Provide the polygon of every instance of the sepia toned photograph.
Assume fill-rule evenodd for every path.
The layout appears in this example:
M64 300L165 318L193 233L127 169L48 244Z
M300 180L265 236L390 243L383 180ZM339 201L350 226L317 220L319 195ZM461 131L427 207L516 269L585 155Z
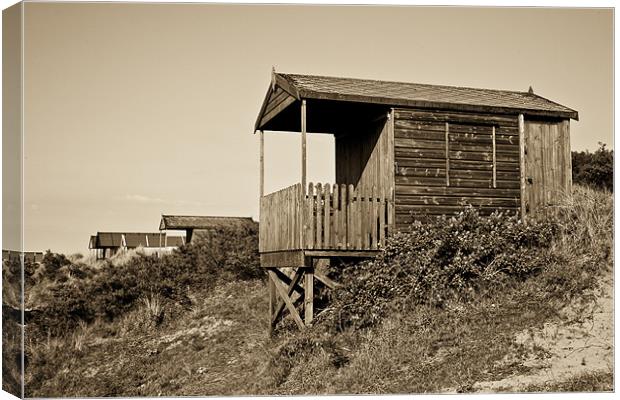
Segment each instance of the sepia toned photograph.
M2 390L20 398L110 397L391 395L545 393L614 393L614 8L386 5L84 2L26 1L3 6L2 30Z

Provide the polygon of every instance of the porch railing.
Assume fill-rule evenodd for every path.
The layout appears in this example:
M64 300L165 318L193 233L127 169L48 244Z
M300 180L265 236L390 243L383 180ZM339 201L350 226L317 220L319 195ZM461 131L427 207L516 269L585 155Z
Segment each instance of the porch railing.
M387 234L392 225L391 217L393 204L390 200L391 194L382 192L374 188L366 192L354 189L353 185L310 183L305 191L299 183L262 197L260 204L259 252L308 249L313 250L375 250L384 246Z

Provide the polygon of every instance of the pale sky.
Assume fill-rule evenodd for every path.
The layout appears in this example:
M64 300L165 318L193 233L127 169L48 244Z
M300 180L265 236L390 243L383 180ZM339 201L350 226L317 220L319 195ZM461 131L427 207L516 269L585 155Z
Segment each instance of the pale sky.
M86 252L89 235L99 231L157 231L160 214L236 215L258 217L259 173L258 163L259 137L253 134L253 125L270 81L271 66L282 72L336 76L526 91L531 84L537 94L579 111L580 121L571 121L571 143L573 150L596 149L599 140L613 146L613 27L612 10L440 8L368 6L298 6L171 4L113 4L25 3L25 249ZM300 181L300 140L296 134L266 133L266 193ZM334 182L334 143L330 135L311 135L308 152L309 181Z

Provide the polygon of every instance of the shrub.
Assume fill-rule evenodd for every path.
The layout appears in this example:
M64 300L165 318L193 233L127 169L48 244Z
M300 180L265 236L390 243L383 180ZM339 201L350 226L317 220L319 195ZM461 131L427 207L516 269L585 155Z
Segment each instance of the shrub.
M372 325L381 319L389 306L401 309L421 304L441 307L448 300L458 297L466 300L480 289L490 285L496 285L508 279L522 280L542 270L551 260L552 254L545 250L557 232L557 224L550 220L534 220L525 225L515 217L496 213L488 217L481 217L474 208L469 208L453 217L440 217L429 223L414 223L409 232L398 233L389 239L383 254L375 260L363 262L346 268L343 273L346 278L342 287L334 292L332 311L326 315L333 327L340 329L350 326L363 327Z
M71 262L65 255L61 254L53 253L49 250L47 250L43 258L42 262L45 266L47 271L51 273L57 272L61 268L71 264Z
M607 149L605 144L599 142L599 147L593 154L586 150L581 152L572 151L572 174L574 183L590 186L595 188L613 191L613 150Z

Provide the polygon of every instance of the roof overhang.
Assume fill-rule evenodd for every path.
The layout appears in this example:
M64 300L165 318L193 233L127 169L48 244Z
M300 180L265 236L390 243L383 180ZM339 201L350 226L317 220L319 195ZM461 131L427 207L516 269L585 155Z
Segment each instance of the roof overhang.
M164 230L215 229L219 227L226 226L236 227L237 226L250 226L256 224L251 217L210 216L198 216L176 215L162 215L159 227L159 230Z
M273 72L271 82L259 112L254 128L254 132L261 130L290 131L297 131L297 129L290 129L296 124L292 123L277 123L273 120L280 119L286 120L291 118L280 118L280 114L299 114L299 111L290 111L296 103L299 107L301 99L312 100L315 106L324 102L328 102L332 105L338 103L347 103L351 106L371 105L382 106L387 108L400 107L454 111L477 112L500 114L509 114L516 115L521 114L534 117L570 119L578 120L579 116L577 111L564 107L565 111L554 111L535 109L524 107L505 107L453 102L428 101L376 96L370 96L311 90L296 86L294 82L283 75ZM549 100L533 94L532 95L553 103Z

